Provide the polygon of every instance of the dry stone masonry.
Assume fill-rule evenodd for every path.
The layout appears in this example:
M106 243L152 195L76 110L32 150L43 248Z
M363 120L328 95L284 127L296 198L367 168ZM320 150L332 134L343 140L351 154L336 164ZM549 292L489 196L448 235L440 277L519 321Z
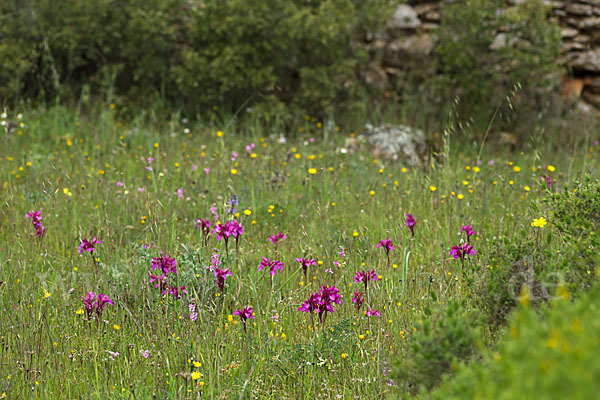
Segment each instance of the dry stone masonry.
M561 62L568 72L562 79L562 96L579 98L600 109L600 0L545 0L544 2L552 8L552 13L561 26L562 40L562 51ZM391 78L402 75L402 71L423 59L432 56L436 45L436 31L440 24L440 4L444 0L414 0L398 6L389 22L385 33L373 39L370 45L372 51L377 51L383 54L381 65L372 65L367 74L367 80L378 87L385 87ZM501 33L491 46L500 46L504 45ZM513 0L517 3L524 0Z

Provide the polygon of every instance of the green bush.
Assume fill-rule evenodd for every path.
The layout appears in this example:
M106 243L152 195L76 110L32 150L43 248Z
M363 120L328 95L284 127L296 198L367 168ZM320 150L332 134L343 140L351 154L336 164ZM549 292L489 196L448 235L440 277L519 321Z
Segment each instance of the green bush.
M547 215L548 224L543 228L536 228L528 226L523 230L519 230L513 235L499 235L505 238L491 252L489 261L493 268L485 271L475 285L476 295L474 299L476 306L486 314L489 324L494 327L502 327L511 311L516 307L521 287L526 284L531 292L531 302L533 306L544 303L553 298L553 292L558 285L564 285L575 294L586 291L593 281L596 266L600 263L599 251L600 239L597 233L600 229L600 181L589 175L558 192L548 191L542 202L546 209L544 213L535 202L531 207L536 216Z
M527 105L539 108L535 98L535 89L546 88L553 73L558 71L557 61L560 55L561 39L559 26L549 18L550 9L540 0L526 0L516 5L507 0L462 0L442 2L442 22L439 33L439 51L442 73L441 92L450 102L458 95L460 99L458 112L462 117L474 120L479 128L487 126L497 107L508 107L505 99L517 83L525 89L511 101L522 100L519 105L514 105L515 111L530 112Z
M461 367L455 377L447 381L436 391L423 397L438 399L522 399L530 398L543 399L595 399L600 388L600 364L597 355L600 350L600 323L598 305L600 301L600 291L597 285L573 303L563 299L555 301L555 305L540 316L529 307L524 307L511 317L508 332L495 351L491 350L486 352L482 361Z
M395 367L394 376L397 384L403 389L410 393L415 394L422 390L429 390L440 383L444 375L453 373L453 369L459 362L469 360L477 351L477 345L482 335L481 328L481 319L477 310L469 310L465 304L455 301L447 304L446 308L436 317L426 316L418 323L414 332L409 338L409 343Z
M202 112L214 106L223 106L233 112L254 104L285 104L307 112L325 114L358 106L362 99L361 73L369 62L364 43L366 33L381 25L389 13L389 0L317 0L309 2L296 0L257 1L227 0L206 0L202 2L179 0L84 0L73 2L58 2L47 0L17 2L0 0L0 56L4 60L0 68L0 99L5 103L25 98L72 99L81 95L104 96L111 101L133 103L159 99L192 112Z

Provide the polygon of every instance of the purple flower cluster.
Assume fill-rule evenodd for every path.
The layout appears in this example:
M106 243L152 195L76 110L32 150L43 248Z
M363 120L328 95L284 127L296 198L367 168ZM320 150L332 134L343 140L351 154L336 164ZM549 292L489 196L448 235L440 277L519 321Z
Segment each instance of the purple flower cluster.
M369 271L365 270L360 271L355 275L354 280L355 283L363 282L365 287L365 291L367 290L368 282L370 281L374 281L378 280L378 276L373 269Z
M331 287L323 285L319 291L313 294L299 307L298 311L305 312L312 315L313 312L317 312L321 323L324 323L327 316L327 312L332 313L334 304L341 305L341 297L338 290L335 285Z
M102 242L96 239L98 238L94 237L89 241L85 238L80 241L80 244L78 248L78 252L80 255L85 251L86 251L92 254L95 250L95 245L97 244L101 244Z
M202 240L204 245L206 246L210 237L210 229L211 225L209 220L204 220L200 218L199 217L196 221L195 225L195 229L201 229L202 231Z
M284 263L277 260L270 260L264 257L263 257L261 263L260 261L259 270L261 273L263 269L268 267L270 269L270 273L273 278L276 274L278 270L283 270L283 267Z
M364 301L364 293L362 293L357 290L358 291L355 291L353 296L352 298L352 302L355 304L357 312L359 312L362 305Z
M241 237L243 233L243 226L234 219L233 221L229 221L224 224L219 222L215 227L213 233L217 239L217 242L224 238L226 245L230 237L234 237L237 243Z
M451 256L456 260L460 259L464 268L464 263L466 256L475 255L477 251L467 242L466 242L459 245L453 246L450 252L450 256Z
M461 228L461 232L465 232L467 238L467 242L469 241L471 236L475 235L476 233L473 229L471 225L462 225Z
M242 309L239 309L233 312L233 315L237 315L241 318L240 319L243 324L244 332L246 332L246 321L249 319L254 319L253 311L251 307L247 306Z
M413 237L414 237L414 228L416 223L414 218L412 214L407 213L406 216L405 224L410 230Z
M296 258L295 261L299 263L300 263L301 266L305 277L306 279L307 271L308 267L312 265L317 265L315 260L311 258Z
M280 232L276 235L271 235L271 237L269 239L270 242L276 245L277 245L278 241L280 240L287 239L287 236L282 232Z
M98 320L101 318L105 305L108 304L113 305L112 301L107 295L103 294L98 295L96 300L96 293L92 292L88 292L85 296L82 296L84 306L88 319L90 319L94 311L96 312Z
M150 272L150 277L149 284L154 284L155 288L160 289L163 295L169 294L176 298L181 298L184 294L188 295L188 292L184 286L178 287L174 285L169 285L168 282L169 276L176 277L177 275L176 262L175 258L171 258L166 254L159 257L154 257L152 261L152 270L154 271L158 269L160 276Z
M26 214L26 218L31 218L31 221L35 229L37 234L40 239L42 238L44 234L46 229L43 225L42 220L42 212L38 210L39 211L31 211Z
M376 247L378 248L383 247L386 252L386 253L389 257L389 252L393 251L394 250L394 246L391 240L392 239L387 238L387 239L382 240L378 243Z
M224 287L225 281L228 276L233 276L230 272L229 268L224 269L220 269L217 265L215 268L214 274L215 278L215 282L221 292L224 292Z

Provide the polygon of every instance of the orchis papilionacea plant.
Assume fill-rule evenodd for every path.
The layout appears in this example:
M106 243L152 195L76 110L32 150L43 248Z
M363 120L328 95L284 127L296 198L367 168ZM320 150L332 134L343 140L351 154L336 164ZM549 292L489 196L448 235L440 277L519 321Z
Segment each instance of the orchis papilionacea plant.
M177 276L176 262L175 258L171 258L166 254L161 255L163 256L153 258L152 263L152 271L158 270L159 275L155 275L154 273L150 273L150 277L149 284L154 284L155 288L159 289L163 295L169 294L176 298L181 298L184 294L188 295L188 292L184 286L178 287L174 285L169 285L168 282L169 276L173 277Z
M248 306L247 306L242 309L239 309L233 312L233 315L237 315L241 318L240 319L243 324L244 332L246 332L246 321L249 319L254 319L253 310Z
M220 222L215 226L213 233L219 242L223 237L225 244L227 256L229 258L228 247L228 242L230 237L235 238L236 242L236 267L238 262L239 257L239 242L243 233L243 227L236 219L229 221L224 224Z
M365 313L368 317L374 316L379 317L381 316L379 312L377 310L371 309L369 306L367 310Z
M202 240L203 246L206 246L210 237L210 227L211 225L209 220L204 220L200 218L198 218L195 224L195 229L201 229L202 231Z
M261 263L260 261L259 270L261 273L263 269L268 267L270 270L271 277L275 276L278 270L283 270L284 263L277 260L270 260L264 257L263 257Z
M357 290L356 292L355 290L353 297L352 296L352 301L355 305L358 314L359 311L360 313L360 308L361 308L364 301L364 294L360 292Z
M368 282L371 281L376 281L378 280L378 276L373 269L369 271L365 270L360 271L355 275L354 280L355 283L363 282L365 287L365 291L367 291Z
M224 287L225 281L228 276L232 276L229 269L221 269L217 266L215 269L214 273L215 279L216 277L215 282L221 292L224 292Z
M317 312L319 317L319 321L324 325L328 312L333 314L333 304L341 304L341 297L339 294L339 290L334 286L331 287L327 286L322 286L320 290L316 293L311 295L300 307L298 311L310 313L312 321L313 312Z
M405 225L410 229L412 236L413 238L414 236L414 228L416 223L414 218L412 214L407 213L406 216Z
M471 225L462 225L461 228L461 232L465 232L467 238L467 242L469 241L471 236L475 235L476 233L473 229Z
M42 238L44 234L46 229L43 225L42 220L42 212L38 210L39 211L31 211L26 214L26 218L31 218L31 221L36 231L37 236L41 239Z
M301 266L306 280L308 267L313 265L317 265L316 261L314 259L310 258L296 258L295 261L299 263L300 263Z
M280 240L287 239L287 237L283 232L279 232L279 233L275 235L275 234L270 236L269 241L274 244L277 245L277 244Z
M392 243L391 239L387 238L387 239L382 240L378 243L376 247L378 248L383 247L386 253L387 259L387 265L389 269L390 261L390 252L394 250L394 246Z
M474 255L476 254L476 250L467 242L464 243L459 245L454 246L451 250L450 252L450 256L453 256L455 260L456 260L460 259L462 264L463 269L464 267L464 261L466 256Z
M89 252L93 257L93 253L95 250L95 245L97 244L101 244L102 242L96 239L98 238L94 237L89 241L85 238L80 241L80 244L78 248L78 252L80 255L85 251Z
M112 301L107 295L103 294L99 294L96 301L96 294L93 292L89 292L84 296L82 298L88 319L90 319L94 311L96 312L98 320L101 318L105 305L109 304L113 305Z

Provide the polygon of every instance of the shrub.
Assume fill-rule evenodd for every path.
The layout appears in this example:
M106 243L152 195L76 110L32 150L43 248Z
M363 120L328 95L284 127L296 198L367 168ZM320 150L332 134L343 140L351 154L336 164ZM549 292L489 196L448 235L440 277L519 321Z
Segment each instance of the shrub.
M77 98L81 93L104 96L113 101L145 103L158 98L193 112L209 110L212 106L224 106L233 113L256 103L285 104L319 115L356 107L362 99L361 71L365 70L369 60L364 44L365 33L382 24L389 10L389 0L317 0L310 2L291 0L266 1L214 0L195 2L180 0L110 0L63 2L41 0L20 2L0 1L3 18L0 28L0 56L7 61L0 66L0 95L3 103L25 97L43 98L48 100Z
M451 301L436 318L427 315L418 323L414 332L409 338L409 343L395 367L394 377L402 388L414 394L423 389L429 390L440 383L444 375L453 372L453 368L458 362L468 360L476 353L477 343L482 335L481 328L481 320L477 310L469 310L463 302Z
M438 390L427 396L436 399L488 399L501 398L508 399L531 398L543 399L574 398L580 399L597 397L600 374L600 365L596 356L600 350L600 321L597 317L600 292L597 284L593 289L572 303L563 299L555 303L553 307L540 316L530 308L524 307L512 316L508 333L499 345L496 351L491 350L484 353L483 361L466 366L462 366L454 378L446 381Z
M459 114L464 118L473 119L479 128L487 126L496 108L502 105L507 106L505 99L516 84L521 84L525 89L517 96L523 101L514 109L528 113L527 106L535 103L534 93L536 89L548 86L552 73L558 70L557 60L560 54L561 38L558 25L549 18L550 9L540 0L526 0L516 5L507 0L464 0L442 2L442 22L439 34L439 49L442 75L441 91L449 102L456 96L460 97Z

